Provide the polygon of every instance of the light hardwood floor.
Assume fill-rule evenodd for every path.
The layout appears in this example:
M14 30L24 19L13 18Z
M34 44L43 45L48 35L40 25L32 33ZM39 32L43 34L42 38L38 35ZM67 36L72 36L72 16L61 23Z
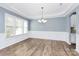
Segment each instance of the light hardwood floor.
M66 42L62 41L49 40L37 39L33 38L29 38L29 39L22 41L16 44L10 46L1 50L0 51L0 55L3 56L78 56L79 55L74 49L70 48L69 47L69 46Z

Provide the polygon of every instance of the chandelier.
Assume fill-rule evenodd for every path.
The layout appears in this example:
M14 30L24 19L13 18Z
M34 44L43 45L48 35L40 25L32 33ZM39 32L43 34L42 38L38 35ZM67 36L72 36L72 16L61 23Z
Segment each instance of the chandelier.
M44 15L43 11L44 7L41 7L42 12L42 16L40 20L37 21L40 23L46 23L48 21L44 19Z

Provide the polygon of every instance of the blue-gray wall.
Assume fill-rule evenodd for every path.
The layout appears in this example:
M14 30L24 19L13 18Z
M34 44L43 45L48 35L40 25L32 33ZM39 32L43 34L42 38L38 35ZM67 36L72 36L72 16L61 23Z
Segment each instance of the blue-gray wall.
M28 30L33 31L52 31L65 32L69 31L69 20L71 20L67 17L60 17L48 19L47 18L48 22L44 24L41 24L39 23L35 20L31 21L28 19L24 17L13 12L8 10L1 7L0 8L0 33L6 32L5 31L5 13L9 13L9 14L22 18L26 20L28 20L29 24L28 22L28 28L29 26Z
M35 20L31 21L31 23L30 28L31 26L30 30L33 31L51 31L64 32L68 32L69 30L69 18L67 17L59 17L55 18L48 19L47 18L48 22L44 24L40 23L39 23Z
M23 19L28 20L28 30L30 30L29 23L30 25L30 19L27 18L17 14L11 11L4 8L0 7L0 33L4 33L5 31L5 13L11 14L11 15L22 18Z
M0 33L3 33L5 30L5 23L4 16L4 12L0 7Z

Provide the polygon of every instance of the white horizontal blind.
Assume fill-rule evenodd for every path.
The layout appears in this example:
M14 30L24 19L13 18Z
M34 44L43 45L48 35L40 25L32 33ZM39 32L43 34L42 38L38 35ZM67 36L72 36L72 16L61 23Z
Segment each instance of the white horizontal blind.
M24 33L27 33L28 31L28 21L24 20Z
M5 28L6 36L9 37L17 35L23 34L28 32L28 21L24 19L22 19L20 18L9 14L5 14Z

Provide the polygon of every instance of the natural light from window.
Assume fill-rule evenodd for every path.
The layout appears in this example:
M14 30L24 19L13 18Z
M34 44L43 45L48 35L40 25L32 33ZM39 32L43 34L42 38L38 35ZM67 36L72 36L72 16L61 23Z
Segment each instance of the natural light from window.
M23 34L28 32L28 21L24 19L8 14L5 14L5 28L6 36L9 37L17 35Z

